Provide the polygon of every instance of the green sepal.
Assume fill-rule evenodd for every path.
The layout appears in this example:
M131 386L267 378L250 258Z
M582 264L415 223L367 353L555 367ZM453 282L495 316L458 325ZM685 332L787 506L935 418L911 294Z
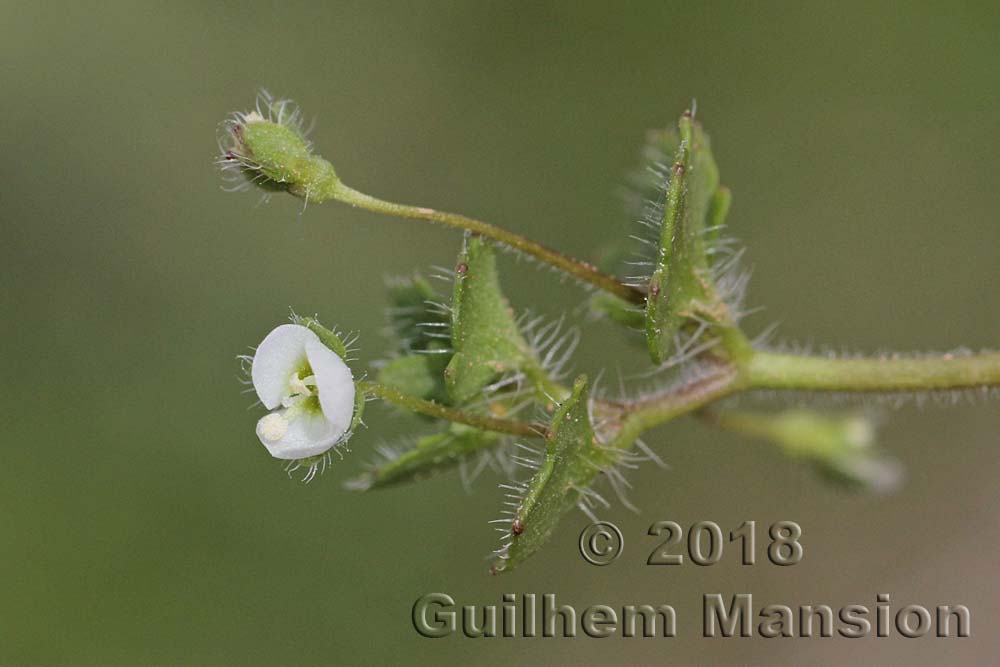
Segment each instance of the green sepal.
M600 472L615 463L616 457L612 451L599 446L589 418L589 390L586 376L580 376L575 382L569 398L559 406L552 419L546 441L545 453L537 470L530 480L512 521L509 537L511 542L499 571L510 571L532 555L549 539L560 518L579 503Z
M421 480L452 468L468 457L496 446L503 440L501 435L458 424L452 424L445 431L420 438L414 447L383 463L348 483L349 488L364 490L372 488L382 488L406 482Z
M309 329L314 332L322 343L342 358L346 360L347 354L346 346L338 334L331 330L324 327L314 317L309 317L293 316L293 322Z
M261 119L249 121L237 126L238 153L246 165L247 179L266 190L286 190L292 194L315 201L323 201L330 198L339 182L334 169L330 163L312 152L312 147L297 127Z
M444 370L448 362L447 355L429 354L412 354L393 359L384 364L378 371L378 382L412 396L445 404L449 404L449 397L444 384Z
M718 171L711 153L708 138L687 112L678 123L679 143L668 175L655 268L649 283L645 320L647 345L654 363L660 364L668 360L673 350L675 337L687 319L694 315L699 303L712 303L705 234L710 205L719 188Z
M358 387L356 382L355 401L354 411L351 424L349 431L352 433L356 431L357 427L363 424L363 416L367 402L367 394Z
M501 292L494 249L482 238L467 234L457 264L452 306L452 348L454 353L445 371L445 383L450 396L456 404L464 403L480 394L484 388L505 373L518 370L534 362L530 347L518 329L511 307Z

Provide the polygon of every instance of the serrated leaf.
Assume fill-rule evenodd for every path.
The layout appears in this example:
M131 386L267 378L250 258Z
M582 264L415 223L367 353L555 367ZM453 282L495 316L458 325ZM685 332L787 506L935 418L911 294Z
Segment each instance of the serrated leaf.
M599 447L589 417L589 390L586 377L582 376L575 381L571 395L557 410L553 416L546 442L545 454L538 469L529 482L513 520L510 536L511 541L502 570L508 571L516 567L543 546L566 511L576 506L601 470L613 464L615 457L610 451Z
M421 480L454 467L467 458L496 446L503 440L501 435L457 424L452 424L446 431L420 438L414 447L385 462L349 484L354 489L382 488L405 482Z
M518 330L511 307L501 292L494 249L481 238L467 235L457 266L452 307L452 348L454 353L445 372L445 381L449 394L455 403L461 404L477 396L484 388L505 373L534 363L530 347Z
M707 297L709 276L705 234L710 205L718 190L718 171L711 153L708 138L688 113L678 123L679 144L669 171L659 242L654 271L649 283L645 321L647 343L653 361L658 364L666 361L673 350L676 336L684 323L693 313L692 304Z

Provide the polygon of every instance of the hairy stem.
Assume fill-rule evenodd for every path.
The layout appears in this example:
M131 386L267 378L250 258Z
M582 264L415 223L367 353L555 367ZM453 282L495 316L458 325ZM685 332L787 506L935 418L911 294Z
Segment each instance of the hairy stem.
M683 415L696 411L724 397L740 391L743 387L740 374L735 367L722 363L712 372L703 377L691 382L678 385L666 391L636 401L602 404L603 409L619 409L622 420L620 429L614 437L611 446L621 449L627 449L645 431Z
M703 377L635 401L594 400L595 411L619 423L610 446L626 450L643 432L683 415L695 412L729 395L750 389L857 392L929 391L1000 386L1000 353L985 353L976 355L903 358L835 359L764 352L755 352L749 360L738 366L722 362ZM487 430L535 438L544 437L547 429L545 424L492 417L451 408L415 397L374 382L362 382L359 386L366 393L418 413Z
M906 392L977 388L1000 385L1000 353L985 353L970 355L947 355L906 358L896 357L878 358L842 359L763 352L756 352L746 364L743 371L750 388L789 390L852 392Z
M364 381L357 384L359 389L367 394L411 411L435 418L497 432L535 438L544 437L548 427L542 423L521 421L487 416L452 408L416 397L375 382Z
M645 293L640 289L625 284L613 276L602 273L592 264L566 255L551 249L520 235L485 222L461 215L428 208L404 205L382 200L360 192L338 181L332 196L339 201L375 212L406 218L426 220L469 231L494 240L533 257L584 282L632 303L645 304Z

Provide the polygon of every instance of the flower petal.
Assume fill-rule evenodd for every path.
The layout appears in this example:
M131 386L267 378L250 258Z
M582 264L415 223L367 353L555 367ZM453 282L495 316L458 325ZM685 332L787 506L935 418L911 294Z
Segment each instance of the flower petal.
M264 416L258 422L256 431L259 439L273 457L286 460L294 460L322 454L331 448L342 438L344 431L329 421L319 412L296 414L287 424L287 429L278 440L269 440L264 434L273 435L274 431L266 420L273 420L275 415L283 415L288 410L281 410Z
M270 410L279 406L282 398L289 393L288 384L291 375L306 362L305 344L310 341L319 343L316 334L304 326L292 324L283 324L272 330L258 346L252 362L251 376L254 387L263 405Z
M341 357L317 340L305 342L305 350L316 381L316 387L321 408L325 418L339 430L341 434L346 433L352 424L355 402L356 387L350 369Z

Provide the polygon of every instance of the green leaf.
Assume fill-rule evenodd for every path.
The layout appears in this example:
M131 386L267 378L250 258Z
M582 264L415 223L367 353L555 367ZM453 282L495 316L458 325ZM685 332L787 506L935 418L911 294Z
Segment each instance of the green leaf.
M378 381L383 384L409 395L445 404L450 403L444 382L444 370L448 362L448 356L429 354L413 354L391 360L380 368L378 374Z
M659 242L654 271L649 284L645 322L647 343L653 361L658 364L667 361L673 349L675 338L682 326L698 309L697 302L712 303L705 235L710 206L719 188L718 171L711 153L708 137L686 112L678 124L679 142L669 174L663 208ZM723 208L724 199L720 199L716 214Z
M629 224L630 233L619 239L609 241L601 250L597 265L603 272L614 273L620 270L628 274L635 269L627 262L635 253L635 238L643 239L648 235L649 213L650 202L658 201L663 195L664 179L659 175L665 164L672 163L678 142L677 133L672 129L657 129L648 131L640 151L640 166L627 175L625 188L622 193L624 213Z
M504 374L535 364L530 347L518 330L511 307L501 292L494 249L481 238L467 234L457 266L452 307L452 347L454 354L445 371L445 381L449 393L455 403L461 404L479 395L484 388Z
M443 432L426 436L419 439L414 447L387 461L348 483L347 487L358 490L366 490L372 488L382 488L405 482L418 481L452 468L468 457L496 446L502 442L501 435L458 424L452 424Z
M607 317L613 321L630 329L643 330L645 322L645 316L642 308L617 297L606 293L597 293L590 299L590 305L592 310Z
M785 455L811 464L825 480L852 491L888 492L897 488L902 479L902 469L898 462L880 452L875 446L876 427L870 416L863 414L826 414L806 409L790 409L775 413L735 410L720 412L714 417L722 427L753 437L769 441L778 446Z
M450 318L443 308L438 306L442 299L425 278L415 273L412 277L394 280L387 285L387 294L389 302L388 317L393 342L398 352L403 353L443 349L448 347L447 338L450 326Z
M708 214L708 218L705 235L707 247L712 247L720 239L732 201L732 195L730 189L724 186L719 186L713 195L709 204Z
M510 571L532 555L548 540L563 514L578 504L598 474L615 462L616 457L610 450L599 447L589 417L589 391L586 376L580 376L575 382L571 395L557 410L552 418L543 459L528 484L511 524L510 541L501 570Z

